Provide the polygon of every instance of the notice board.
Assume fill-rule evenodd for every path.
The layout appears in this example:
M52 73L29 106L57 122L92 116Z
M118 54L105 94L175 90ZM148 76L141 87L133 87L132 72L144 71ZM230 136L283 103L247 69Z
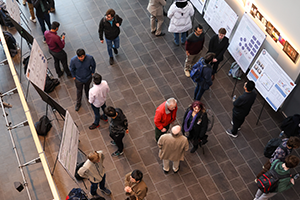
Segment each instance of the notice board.
M206 2L206 0L190 0L190 1L193 5L198 11L201 15L203 13L203 9Z

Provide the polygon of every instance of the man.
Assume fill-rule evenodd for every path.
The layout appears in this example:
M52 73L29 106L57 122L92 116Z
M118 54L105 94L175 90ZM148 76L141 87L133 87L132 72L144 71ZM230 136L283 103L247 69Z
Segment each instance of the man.
M84 88L86 97L88 100L89 89L92 78L92 76L95 72L96 64L94 58L90 55L84 53L86 52L82 49L78 49L76 53L77 55L72 58L70 62L70 69L72 76L75 81L75 85L77 90L77 99L75 109L75 111L78 111L81 106L82 92L84 86Z
M294 178L291 178L290 176L286 178L282 178L278 180L278 184L277 188L273 191L268 193L263 193L259 188L256 193L254 200L266 200L276 195L276 194L287 190L294 186L295 182ZM272 163L271 167L280 175L290 175L291 173L290 169L295 168L299 163L299 158L293 155L289 155L285 160L284 162L279 161L275 162Z
M30 18L31 21L35 23L36 23L35 13L34 12L34 8L32 2L32 0L23 0L23 5L26 6L26 1L27 1L31 17Z
M187 39L185 44L186 52L186 59L184 68L185 74L188 77L190 77L190 72L192 68L192 66L200 59L200 55L202 48L203 50L203 45L205 41L205 37L203 31L203 27L199 24L196 28L195 26L194 32L189 35Z
M45 25L45 23L46 23L50 31L51 27L50 16L49 14L50 10L50 0L32 0L33 6L35 7L36 11L36 15L38 19L39 23L41 27L41 28L43 35L46 30ZM43 42L46 43L45 37L44 36Z
M106 175L104 171L103 160L104 162L104 155L102 151L94 151L96 152L91 152L88 156L88 158L81 168L78 171L78 173L81 177L86 178L91 182L91 185L90 194L94 197L100 196L97 194L97 190L98 184L100 189L104 194L109 195L111 194L111 191L105 187L105 183Z
M226 29L224 28L220 28L218 32L219 33L215 35L210 39L208 52L212 52L216 54L216 57L214 58L212 68L213 66L212 74L213 78L212 79L214 80L215 73L217 72L218 67L219 63L223 60L223 55L229 45L229 40L226 36L225 38L226 33Z
M104 80L102 80L102 76L100 74L96 73L93 76L93 80L94 84L92 88L89 91L89 103L90 103L95 115L95 119L94 123L90 126L89 127L90 131L101 126L99 125L100 119L104 120L106 122L108 121L107 117L104 112L104 110L106 107L106 98L109 91L110 90L108 85L106 81ZM104 114L101 117L100 113L100 106Z
M63 66L64 70L67 75L67 76L71 77L71 73L68 67L67 60L67 55L65 51L63 49L65 45L65 37L64 33L61 37L57 35L57 32L59 28L60 25L61 24L55 21L53 22L52 22L50 31L45 31L44 36L46 40L46 42L49 48L49 53L53 56L55 64L55 68L56 72L58 75L58 77L61 77L63 75L63 71L61 70L59 62L61 62Z
M245 90L244 94L237 98L233 103L234 107L233 108L232 119L231 123L233 126L231 130L229 129L226 130L226 133L231 136L236 138L238 136L237 133L244 121L246 116L248 115L254 102L256 98L256 92L254 91L255 85L256 84L252 81L247 81L244 85L244 90Z
M165 134L168 130L171 123L176 120L176 115L178 107L177 106L177 100L173 98L170 98L157 107L154 119L155 126L155 138L157 142L162 134Z
M181 134L181 128L178 124L171 129L171 133L166 134L162 135L158 141L159 152L159 156L162 161L163 159L163 170L166 175L169 171L169 161L173 161L173 170L176 174L179 170L179 163L184 160L184 151L188 151L189 147L189 144L187 138Z
M110 144L115 145L118 147L117 151L111 154L112 157L123 155L123 150L124 146L122 140L125 135L125 131L128 135L129 132L128 127L128 122L126 117L123 112L120 108L114 108L110 106L108 107L106 107L104 111L105 113L108 117L111 117L110 126L109 125L110 137L114 140L110 142L112 143Z
M122 23L122 18L115 14L115 12L113 9L109 9L106 13L105 17L102 18L99 25L99 28L98 33L99 31L100 42L102 43L104 42L103 37L103 32L105 32L105 38L107 46L107 50L109 55L109 61L110 65L113 65L114 61L112 51L113 48L115 54L118 54L118 50L120 41L119 42L120 27Z
M139 170L135 170L130 173L128 173L125 177L125 184L124 182L125 187L124 190L129 197L125 200L143 200L146 195L148 190L147 186L143 180L142 181L143 176L143 173Z
M162 25L164 20L163 11L163 6L167 5L165 0L149 0L148 6L147 9L151 15L150 21L151 29L151 33L156 35L157 37L166 35L162 31ZM156 24L156 20L157 22L157 27Z

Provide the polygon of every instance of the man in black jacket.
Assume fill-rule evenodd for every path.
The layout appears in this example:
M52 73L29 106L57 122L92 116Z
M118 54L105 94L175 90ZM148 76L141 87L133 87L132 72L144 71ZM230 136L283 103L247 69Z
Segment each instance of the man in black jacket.
M233 103L234 106L232 115L232 119L231 123L233 127L232 128L231 130L227 128L226 132L227 134L233 137L238 137L237 132L240 128L244 121L246 116L248 115L255 100L257 95L255 91L254 92L255 84L253 81L247 81L244 85L244 90L245 90L244 94L237 98Z
M35 6L36 11L36 15L37 17L42 30L43 35L46 30L45 25L45 21L47 25L49 30L51 29L50 14L49 16L50 10L50 0L32 0L34 8ZM46 43L45 36L43 42Z
M112 51L113 48L115 54L118 54L119 42L119 38L120 30L119 26L120 26L122 22L122 18L115 14L115 11L112 9L108 9L110 10L107 10L105 17L102 18L99 25L99 30L98 30L101 43L103 43L104 42L103 37L103 32L105 32L105 38L107 45L107 50L110 58L109 62L111 66L114 62Z

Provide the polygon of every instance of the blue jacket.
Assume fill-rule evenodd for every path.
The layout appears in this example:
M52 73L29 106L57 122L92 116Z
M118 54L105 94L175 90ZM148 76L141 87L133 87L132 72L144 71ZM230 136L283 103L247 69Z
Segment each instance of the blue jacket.
M201 82L197 82L201 85L202 88L206 90L210 88L209 87L213 84L211 77L212 72L211 65L205 63L203 58L198 59L200 60L193 66L198 65L196 66L200 65L200 63L201 61L204 66L202 70L202 75L203 79Z
M90 55L86 54L85 58L82 63L77 56L75 56L71 59L70 64L70 71L72 75L72 77L74 77L79 81L83 83L85 83L91 78L93 73L95 73L96 64L94 58Z

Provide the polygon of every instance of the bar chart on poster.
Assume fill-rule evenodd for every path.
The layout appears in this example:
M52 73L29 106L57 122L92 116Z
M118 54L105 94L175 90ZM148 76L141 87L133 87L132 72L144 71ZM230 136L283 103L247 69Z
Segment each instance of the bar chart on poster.
M207 8L204 15L205 22L206 21L214 31L216 34L220 28L225 28L227 32L226 35L229 38L236 23L238 18L238 16L224 0L209 0Z
M229 52L235 60L239 65L244 73L246 72L254 58L258 52L260 48L266 37L265 33L260 29L250 17L247 13L244 13L244 14L232 38L229 46L228 49Z
M190 1L193 5L198 11L201 15L203 12L203 10L206 0L190 0Z
M255 82L256 88L263 97L276 112L278 109L292 91L296 85L293 81L278 64L264 48L261 53L256 60L247 75L247 78Z

